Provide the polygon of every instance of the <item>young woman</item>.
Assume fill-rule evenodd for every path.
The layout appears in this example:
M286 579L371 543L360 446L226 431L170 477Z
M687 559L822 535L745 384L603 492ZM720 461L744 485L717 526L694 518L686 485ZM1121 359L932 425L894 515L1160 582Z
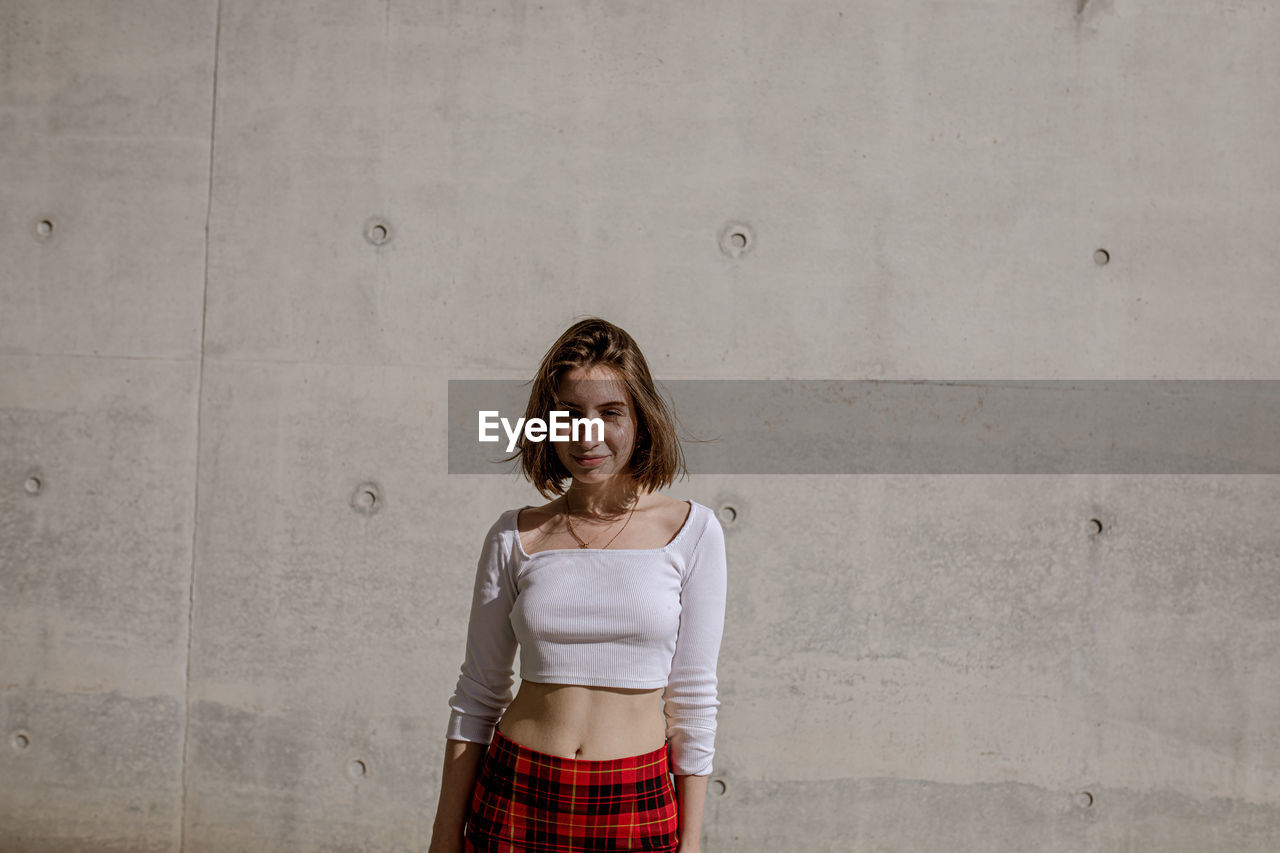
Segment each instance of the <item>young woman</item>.
M523 472L551 503L508 510L489 528L477 567L464 661L452 700L441 786L430 853L566 853L633 850L698 853L707 781L711 769L718 703L716 668L724 619L726 564L723 530L709 507L658 493L686 469L670 413L656 391L645 358L627 332L603 320L591 318L572 325L544 356L533 385L525 417L547 420L552 409L604 423L603 436L580 434L575 442L524 441L518 446ZM521 657L521 688L512 700L513 662L518 645Z

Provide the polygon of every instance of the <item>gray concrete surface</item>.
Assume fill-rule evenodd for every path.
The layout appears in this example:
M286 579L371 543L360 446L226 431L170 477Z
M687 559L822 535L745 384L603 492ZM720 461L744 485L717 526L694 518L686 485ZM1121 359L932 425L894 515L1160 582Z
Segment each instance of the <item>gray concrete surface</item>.
M426 849L478 541L500 511L538 498L512 477L446 474L447 379L527 378L547 346L576 315L601 314L633 332L660 378L1025 379L1276 378L1280 207L1280 9L1246 0L1065 0L1061 2L527 3L0 0L0 851L402 851ZM1273 476L698 476L669 491L738 513L726 528L731 570L718 755L702 849L715 851L1275 851L1280 841L1280 485Z

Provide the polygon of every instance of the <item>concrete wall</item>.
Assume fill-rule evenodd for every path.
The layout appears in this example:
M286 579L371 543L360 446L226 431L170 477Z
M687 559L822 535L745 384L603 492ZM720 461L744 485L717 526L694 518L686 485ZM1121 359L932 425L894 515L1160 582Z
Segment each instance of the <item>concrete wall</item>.
M1280 9L1248 0L500 3L0 0L0 849L11 851L425 850L479 539L500 510L538 500L530 486L507 477L446 475L446 380L528 377L542 352L576 315L601 314L635 334L659 378L1270 378L1276 375L1280 212ZM670 492L738 512L726 529L731 571L719 748L703 848L711 851L1273 851L1280 831L1280 485L1274 477L698 476Z

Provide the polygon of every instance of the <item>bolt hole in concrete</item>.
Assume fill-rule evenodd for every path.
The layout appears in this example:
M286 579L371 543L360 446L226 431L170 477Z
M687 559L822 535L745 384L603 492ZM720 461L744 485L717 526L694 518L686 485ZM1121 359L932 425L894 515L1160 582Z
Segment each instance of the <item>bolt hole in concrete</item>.
M722 230L720 237L720 249L727 255L736 259L752 249L754 241L753 233L748 225L738 222L729 222Z
M27 478L24 485L25 491L32 496L38 494L41 488L41 481L36 477L32 476Z
M391 238L391 230L389 225L385 221L378 219L372 219L366 223L365 235L367 240L374 245L382 245L388 242Z
M357 487L353 494L351 503L356 510L366 514L371 514L377 511L381 506L380 490L375 483L363 483Z
M727 791L727 784L722 780L716 779L711 781L709 788L710 792L715 796L724 796Z
M37 221L35 225L35 230L37 238L45 239L53 235L54 228L54 224L51 219L43 218Z
M25 733L17 732L11 738L11 745L16 752L21 752L28 748L30 742L28 737Z
M358 779L367 775L367 765L361 760L352 760L348 767L348 775L353 779Z
M1095 251L1093 257L1096 264L1100 266L1106 265L1109 262L1110 258L1109 252L1104 249L1100 248Z
M722 504L718 510L717 515L722 524L726 525L730 525L737 521L738 509L733 504Z
M1082 791L1077 793L1074 798L1077 805L1081 808L1089 808L1093 805L1094 801L1093 795L1087 791Z
M1103 525L1100 519L1094 518L1089 520L1089 530L1092 535L1099 535L1103 530Z

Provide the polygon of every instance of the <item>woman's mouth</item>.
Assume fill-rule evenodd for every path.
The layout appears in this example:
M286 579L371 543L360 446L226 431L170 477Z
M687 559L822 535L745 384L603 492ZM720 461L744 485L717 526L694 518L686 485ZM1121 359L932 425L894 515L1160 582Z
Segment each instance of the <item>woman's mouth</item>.
M581 467L590 468L596 467L602 463L607 457L605 456L591 457L571 456Z

